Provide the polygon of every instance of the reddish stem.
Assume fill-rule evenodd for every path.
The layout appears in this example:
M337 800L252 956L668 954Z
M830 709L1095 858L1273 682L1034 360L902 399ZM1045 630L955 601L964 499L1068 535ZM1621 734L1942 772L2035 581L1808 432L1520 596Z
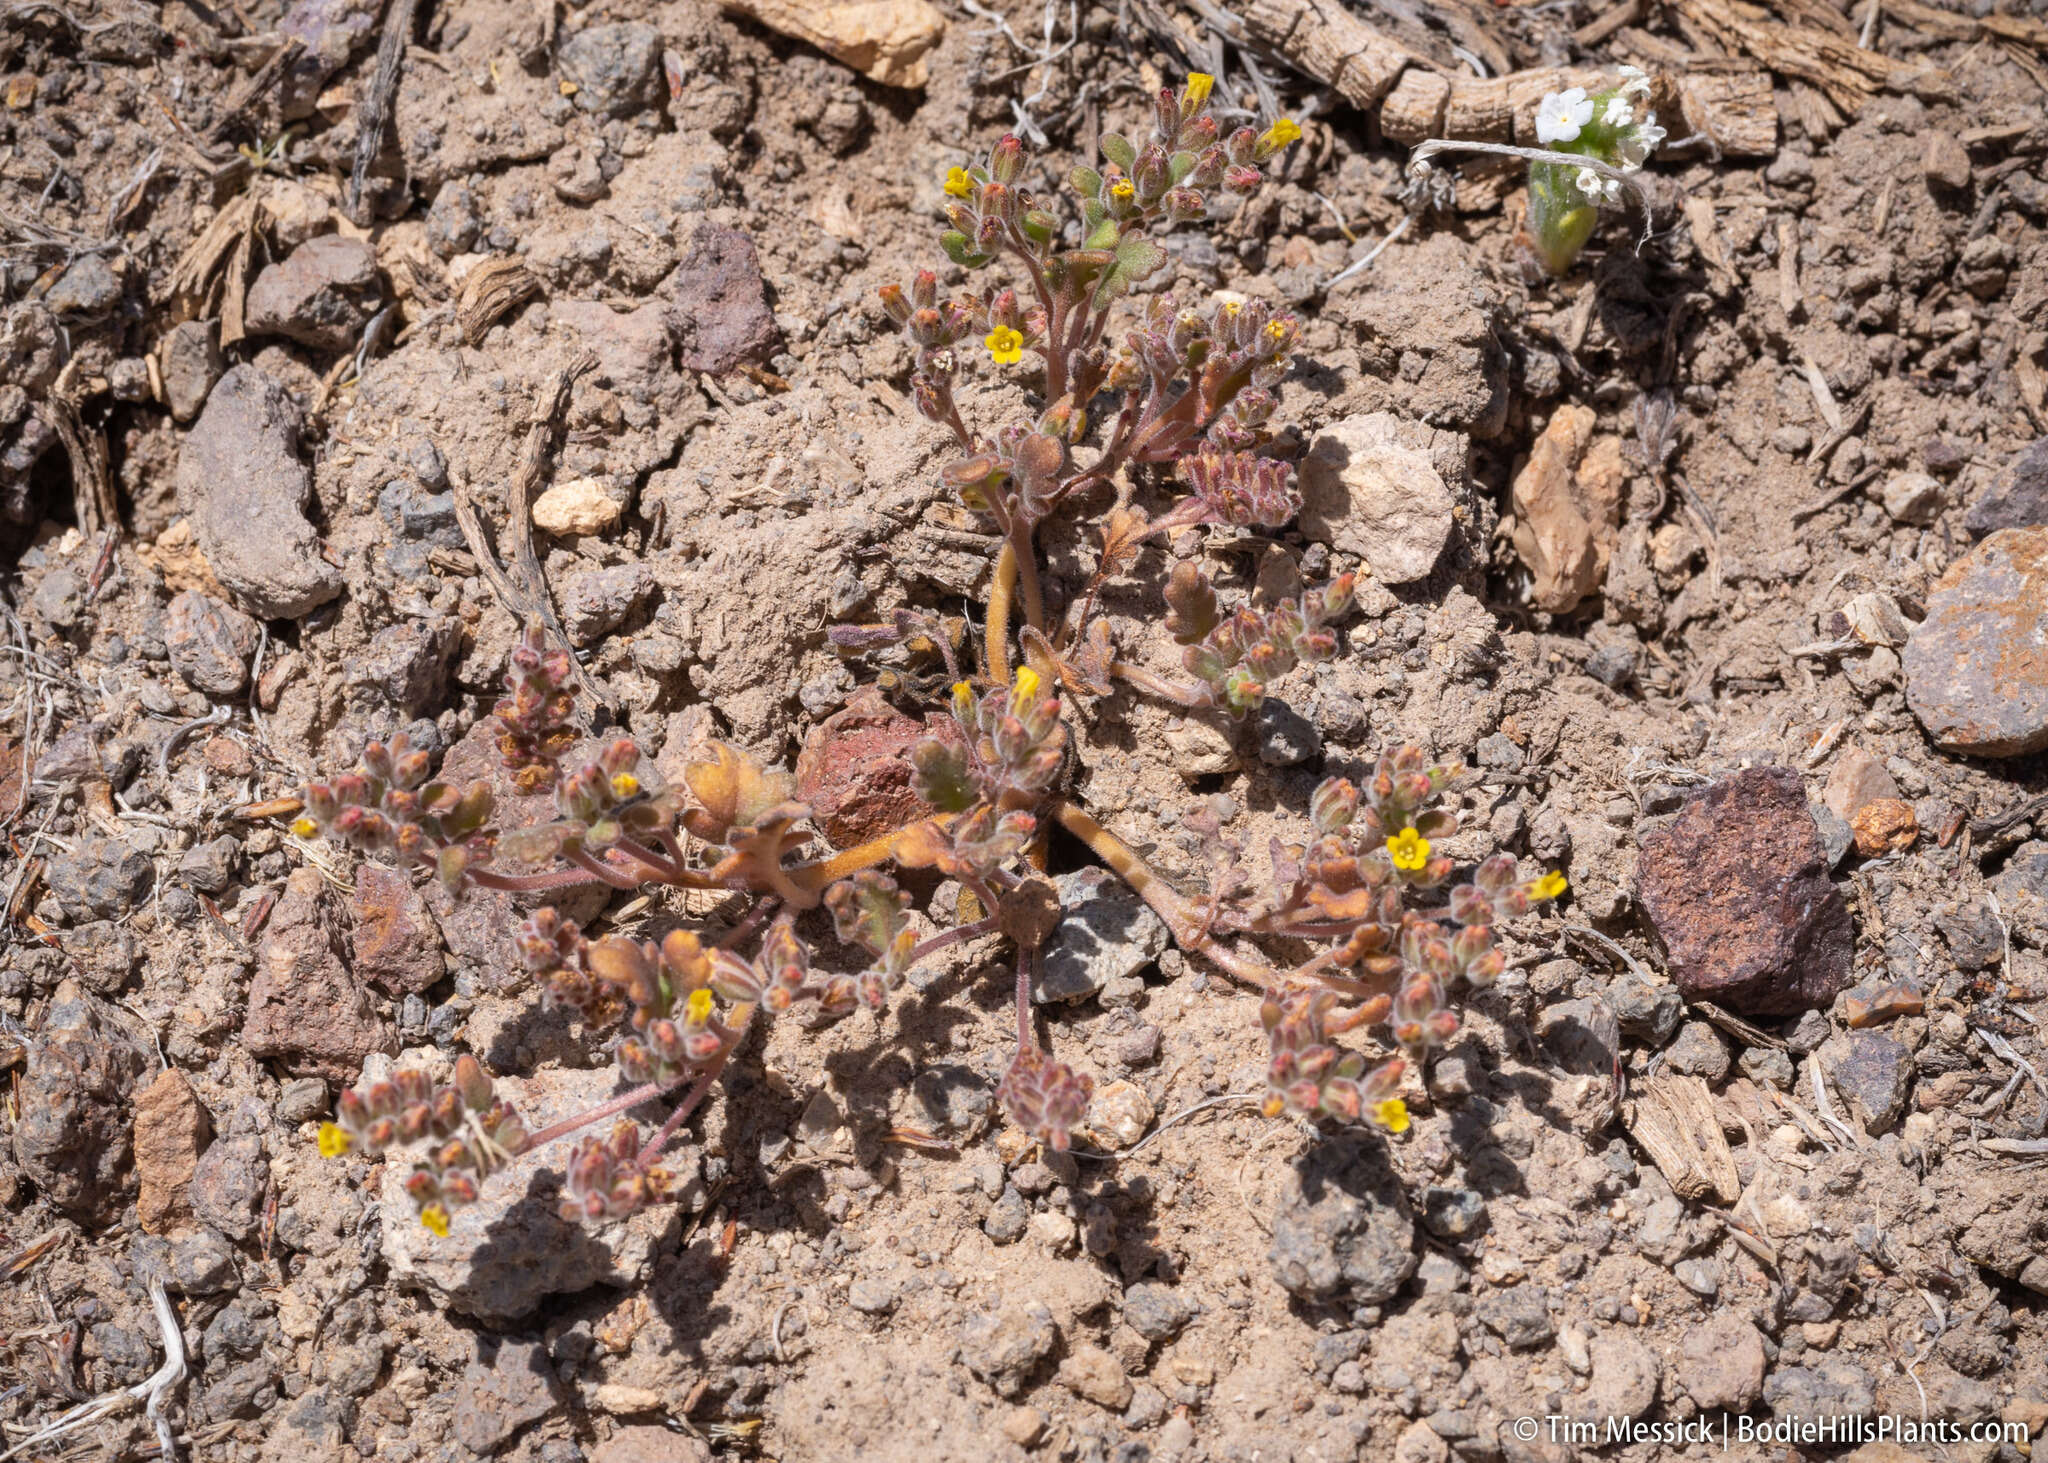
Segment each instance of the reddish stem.
M586 1112L564 1119L529 1136L526 1147L531 1150L628 1110L672 1090L681 1084L681 1078L668 1083L647 1083L633 1089Z

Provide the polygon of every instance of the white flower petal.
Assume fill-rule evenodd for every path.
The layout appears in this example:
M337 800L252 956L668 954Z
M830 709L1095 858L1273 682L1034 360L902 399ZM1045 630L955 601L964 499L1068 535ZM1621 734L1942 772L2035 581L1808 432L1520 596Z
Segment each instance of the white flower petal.
M1617 94L1610 98L1604 110L1601 120L1604 126L1620 128L1630 126L1634 117L1633 109L1623 95Z
M1590 168L1582 168L1576 173L1575 184L1580 193L1597 202L1602 192L1602 178Z
M1583 128L1592 121L1594 106L1583 89L1574 87L1564 92L1545 95L1538 106L1536 118L1537 139L1541 145L1548 146L1577 140Z

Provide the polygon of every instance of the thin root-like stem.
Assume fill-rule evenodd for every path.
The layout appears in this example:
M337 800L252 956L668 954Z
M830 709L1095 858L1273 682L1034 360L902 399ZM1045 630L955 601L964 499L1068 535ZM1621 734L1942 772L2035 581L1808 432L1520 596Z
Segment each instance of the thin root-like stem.
M913 964L929 955L961 942L997 931L1001 923L996 915L990 916L946 930L914 946L907 957L907 963Z
M910 830L906 826L812 864L797 866L786 871L787 880L805 896L797 903L806 908L815 904L818 891L835 880L887 861L892 858L901 839ZM944 814L933 820L943 827L953 820L954 815Z
M689 1091L657 1132L641 1149L635 1166L643 1173L651 1167L673 1134L708 1095L738 1045L736 1039L696 1080ZM744 1026L744 1020L737 1024Z
M999 553L994 569L985 619L983 652L986 677L992 684L1000 686L1009 679L1009 622L1018 576L1018 561L1013 545L1006 541Z
M487 869L473 869L468 872L467 878L478 887L513 893L532 893L582 887L598 881L581 868L569 870L557 870L527 875L507 875Z

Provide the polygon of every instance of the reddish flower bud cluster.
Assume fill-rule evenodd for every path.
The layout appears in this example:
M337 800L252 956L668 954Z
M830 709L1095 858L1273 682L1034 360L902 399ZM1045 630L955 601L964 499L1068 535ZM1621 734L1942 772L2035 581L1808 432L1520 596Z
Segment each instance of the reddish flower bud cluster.
M996 1092L1012 1122L1058 1151L1069 1148L1071 1131L1084 1120L1093 1094L1093 1079L1048 1056L1035 1042L1021 1043Z
M1199 703L1220 707L1236 719L1255 709L1265 694L1266 686L1301 663L1326 661L1336 652L1336 637L1326 626L1348 612L1353 602L1354 576L1348 573L1262 614L1247 606L1202 628L1201 638L1184 650L1183 663L1199 684ZM1184 632L1200 627L1204 614L1200 592L1184 583L1176 613ZM1212 592L1207 613L1214 613Z
M321 1150L333 1157L358 1148L374 1159L401 1145L426 1144L404 1186L428 1227L445 1234L450 1210L475 1201L483 1181L528 1147L527 1127L513 1108L496 1098L490 1078L473 1056L458 1057L451 1083L437 1086L425 1073L413 1070L396 1073L392 1079L345 1091L336 1102L336 1122L322 1128Z
M558 1208L565 1222L597 1224L626 1218L648 1205L674 1197L678 1184L676 1174L659 1164L640 1165L642 1146L637 1127L630 1121L620 1120L605 1137L585 1136L573 1145L565 1165L563 1197Z
M568 651L548 645L541 627L532 624L512 652L505 680L507 694L494 705L493 714L502 728L497 744L506 766L516 772L519 790L532 793L554 783L556 764L576 737L570 723L574 695L567 689L573 670Z
M301 837L323 832L362 852L393 856L402 864L431 866L449 887L458 888L471 868L490 862L495 848L489 825L495 804L489 787L479 782L462 791L447 783L429 782L430 763L426 753L411 748L402 732L388 745L374 741L364 745L358 769L327 782L310 782L305 791L306 814L293 828Z

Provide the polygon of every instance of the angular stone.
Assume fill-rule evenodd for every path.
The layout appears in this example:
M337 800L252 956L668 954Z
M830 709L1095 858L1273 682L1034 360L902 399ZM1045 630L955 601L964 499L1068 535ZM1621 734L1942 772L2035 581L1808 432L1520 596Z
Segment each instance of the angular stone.
M1292 1166L1274 1221L1268 1258L1278 1283L1297 1297L1315 1302L1344 1296L1355 1304L1379 1304L1392 1298L1416 1268L1413 1225L1400 1182L1390 1171L1383 1147L1356 1135L1343 1133L1318 1144Z
M1479 1319L1512 1349L1525 1350L1547 1345L1555 1336L1555 1325L1549 1313L1546 1293L1541 1286L1522 1284L1495 1291L1484 1297L1475 1309Z
M1831 769L1822 794L1822 803L1842 821L1847 824L1865 804L1878 799L1898 798L1899 794L1897 784L1882 762L1851 743L1842 749Z
M1129 1404L1134 1389L1122 1365L1108 1351L1093 1345L1083 1344L1075 1348L1060 1364L1057 1375L1060 1384L1076 1395L1111 1410L1120 1411Z
M1662 1365L1655 1352L1637 1338L1622 1330L1595 1338L1590 1345L1591 1380L1587 1390L1574 1400L1573 1412L1579 1417L1592 1419L1649 1417L1656 1403L1662 1380Z
M1902 654L1908 703L1930 737L1945 750L1986 757L2020 757L2048 748L2048 527L1995 532L1944 574L1929 596L1927 617L1913 631Z
M1774 1418L1811 1424L1867 1417L1875 1406L1875 1394L1869 1375L1857 1366L1844 1361L1824 1357L1813 1368L1777 1366L1764 1384L1763 1398Z
M550 1295L572 1293L600 1284L629 1289L644 1280L657 1253L670 1243L693 1199L701 1206L689 1160L678 1157L671 1165L683 1181L683 1203L651 1206L623 1222L597 1229L563 1218L559 1209L560 1151L550 1148L524 1154L484 1184L478 1202L455 1209L445 1237L426 1230L402 1184L386 1184L381 1197L383 1256L395 1283L424 1291L435 1303L493 1326L506 1326L532 1313ZM543 1071L530 1078L498 1078L498 1094L517 1109L532 1131L597 1105L623 1090L615 1067ZM663 1112L655 1106L647 1110L657 1121Z
M747 234L707 221L694 234L688 255L656 292L664 300L672 332L681 345L681 361L687 369L723 376L743 362L765 360L781 339L767 302L755 247Z
M360 654L352 658L346 669L352 700L360 709L391 712L410 720L429 715L444 704L449 669L461 639L461 626L451 615L427 614L408 618L378 629Z
M394 1049L394 1032L378 1015L367 991L339 958L339 939L323 907L325 884L318 870L304 867L293 872L267 923L257 950L257 970L251 985L243 1033L244 1044L254 1057L279 1059L290 1073L353 1080L371 1051Z
M257 1234L260 1206L268 1187L269 1167L261 1138L254 1134L242 1134L213 1142L200 1159L191 1178L190 1195L193 1212L199 1220L235 1240L247 1241Z
M533 503L532 515L535 526L558 537L574 537L600 534L615 525L624 513L626 504L623 498L610 492L601 478L581 477L548 487Z
M1404 420L1389 412L1377 412L1336 421L1319 434L1300 463L1299 476L1303 500L1299 526L1307 537L1363 559L1377 577L1391 583L1412 582L1428 575L1441 557L1455 528L1453 483L1464 483L1468 448L1464 436Z
M1962 521L1964 529L1976 539L2004 529L2048 526L2048 438L2043 438L2018 454L1994 482L1967 510Z
M297 455L300 412L287 393L255 366L239 365L222 377L184 443L177 469L178 497L207 563L238 608L260 619L295 619L342 593L342 574L321 556L318 536L303 514L311 496L311 473Z
M1825 855L1799 775L1786 767L1761 767L1726 776L1689 800L1672 824L1643 836L1637 870L1638 897L1675 984L1688 999L1717 1001L1744 1015L1783 1015L1828 1004L1849 981L1854 929L1844 900L1827 877Z
M1165 922L1124 884L1099 867L1091 866L1056 878L1062 915L1059 926L1046 946L1031 996L1036 1004L1068 1003L1087 999L1115 980L1135 975L1159 958L1170 938Z
M173 597L165 616L164 641L172 668L193 688L213 697L238 696L248 685L250 659L259 644L260 626L248 616L197 591L188 589Z
M561 595L562 624L572 641L579 647L591 647L630 618L657 589L654 573L644 561L587 570L568 578Z
M352 938L355 973L359 979L372 981L395 995L423 992L441 980L444 970L439 933L425 903L405 874L386 865L367 860L358 866L353 900L356 922Z
M331 233L307 240L283 259L262 269L246 296L246 326L252 335L279 335L320 351L354 350L376 306L379 292L374 249L366 240Z
M165 400L175 420L182 425L191 423L199 414L224 368L214 322L195 320L180 323L167 333L160 348L160 371L163 379Z
M1618 536L1622 488L1626 480L1619 437L1594 438L1596 415L1588 406L1566 405L1557 409L1513 483L1515 549L1532 572L1531 603L1539 609L1562 614L1601 587Z
M1761 1397L1766 1361L1763 1338L1754 1325L1736 1313L1724 1311L1689 1329L1681 1340L1676 1379L1700 1410L1745 1413Z
M946 15L928 0L872 0L868 3L850 5L827 0L732 0L732 9L751 17L773 30L813 44L868 79L892 87L923 88L927 77L927 54L944 38Z
M1910 472L1894 475L1884 485L1881 500L1888 515L1897 522L1922 525L1930 523L1938 516L1943 505L1944 490L1940 482L1926 473Z
M1918 840L1919 832L1916 813L1912 804L1896 798L1878 798L1865 803L1850 821L1857 851L1867 859L1909 848Z
M1196 1305L1174 1287L1159 1282L1140 1282L1129 1287L1124 1294L1124 1321L1139 1335L1149 1341L1169 1340L1183 1329L1195 1315Z
M154 879L154 866L148 855L120 839L109 836L91 836L52 857L44 873L50 891L69 913L114 920L128 914L147 896Z
M812 808L814 819L837 848L850 848L932 815L934 810L916 794L910 752L917 742L932 736L958 745L957 723L941 715L922 722L902 714L870 689L813 729L806 739L795 768L797 797Z
M210 1116L182 1071L174 1067L165 1069L135 1097L133 1147L139 1183L138 1217L145 1232L164 1234L191 1217L189 1186L211 1129Z
M1841 1094L1851 1114L1871 1136L1878 1136L1895 1124L1904 1112L1915 1068L1912 1052L1891 1037L1874 1033L1854 1032L1828 1040L1816 1054L1834 1088Z
M474 1453L488 1454L498 1451L524 1428L563 1404L562 1386L543 1343L499 1339L486 1347L486 1356L468 1364L455 1391L452 1426L456 1439Z
M2008 858L2005 866L1991 882L1992 891L1997 895L2012 938L2022 944L2048 950L2048 841L2032 840L2021 845Z

